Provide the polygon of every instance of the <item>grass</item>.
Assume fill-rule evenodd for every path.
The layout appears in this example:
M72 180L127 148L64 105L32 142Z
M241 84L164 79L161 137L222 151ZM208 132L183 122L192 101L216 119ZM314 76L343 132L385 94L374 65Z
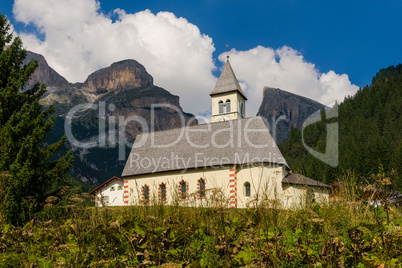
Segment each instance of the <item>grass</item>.
M91 197L86 194L79 194L65 187L55 195L47 199L44 210L24 226L19 227L3 224L0 230L0 267L258 267L402 267L402 212L400 207L387 206L374 208L359 198L358 193L350 190L356 187L347 186L337 194L344 201L331 204L322 204L312 203L300 210L283 210L265 206L267 201L248 209L230 209L225 206L187 208L177 204L163 205L153 202L148 206L110 207L98 208L91 206Z

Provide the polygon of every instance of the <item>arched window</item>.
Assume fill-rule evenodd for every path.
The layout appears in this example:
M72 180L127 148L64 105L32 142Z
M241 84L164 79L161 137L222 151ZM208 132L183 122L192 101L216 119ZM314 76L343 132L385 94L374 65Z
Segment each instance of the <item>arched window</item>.
M226 109L226 113L230 113L231 111L231 102L228 98L226 101L225 107Z
M143 188L143 199L145 200L149 200L149 188L146 184Z
M249 182L245 182L244 185L244 189L245 195L246 197L250 197L251 195L251 187Z
M205 198L205 180L201 179L199 181L199 197L201 198Z
M218 104L219 110L219 114L223 114L224 112L224 104L222 100L221 101L220 100Z
M167 201L166 200L166 186L163 182L161 185L160 183L160 200L163 202Z
M182 200L186 199L187 195L187 186L185 181L182 181L180 184L180 197Z

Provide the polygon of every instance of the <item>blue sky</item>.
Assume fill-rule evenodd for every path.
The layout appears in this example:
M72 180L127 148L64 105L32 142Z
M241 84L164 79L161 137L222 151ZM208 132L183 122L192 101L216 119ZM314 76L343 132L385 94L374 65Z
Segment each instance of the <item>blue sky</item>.
M275 51L273 57L280 61L284 46L292 49L287 52L288 59L295 59L299 56L308 68L318 73L315 77L323 84L320 74L328 74L332 71L332 79L326 78L336 84L346 84L337 80L343 74L347 75L350 83L348 90L339 93L340 98L357 89L351 86L363 87L371 82L371 78L379 69L402 62L402 0L372 1L299 1L295 0L267 1L258 0L244 1L233 0L229 1L206 0L202 1L143 1L101 0L97 10L97 17L101 15L109 19L109 24L124 20L119 13L112 13L117 9L123 10L127 14L134 14L149 9L154 16L161 11L168 11L178 18L184 18L199 29L201 38L204 34L210 37L209 46L194 47L194 51L205 48L211 54L212 68L211 62L201 64L213 75L212 80L216 79L224 61L222 56L226 49L224 44L230 44L232 65L236 74L251 94L253 90L262 90L261 85L270 86L270 80L259 83L249 81L253 76L242 70L242 65L246 65L250 55ZM28 0L19 0L13 12L13 0L0 2L0 11L8 16L16 31L23 36L24 44L28 44L28 49L44 54L50 64L70 81L74 79L74 75L68 75L68 71L57 67L57 62L63 59L48 47L57 44L49 41L56 30L48 25L49 21L40 20L46 13L35 14L34 8L24 8ZM311 94L306 92L310 85L301 84L299 92L296 84L278 83L279 87L323 102L339 98L332 95L326 99L320 98L320 94L327 94L327 91L312 90ZM164 80L162 73L159 80L161 85L179 95L185 94L183 90L175 92L175 84ZM158 70L144 58L141 62L149 70L154 70L153 77L158 76ZM91 68L106 66L112 63L96 61ZM95 55L96 48L88 48L86 55ZM84 14L92 12L89 7L82 7ZM261 63L255 63L254 66L265 66ZM64 0L70 2L73 6L75 0ZM190 84L184 84L182 88L188 88ZM95 19L88 23L97 24ZM209 88L212 82L204 85ZM297 76L288 78L297 80ZM48 1L41 1L39 6ZM79 0L91 2L96 0ZM55 12L49 8L48 13ZM274 81L282 79L273 77ZM34 42L32 36L37 37ZM39 41L45 41L46 45Z
M200 1L154 1L136 1L135 5L127 1L101 1L101 7L107 12L116 8L120 8L133 12L149 9L154 12L165 11L171 11L177 16L184 17L199 27L202 32L207 34L213 38L217 49L215 56L225 50L225 43L239 50L245 50L261 45L276 48L286 45L302 52L307 61L314 62L323 73L333 69L336 73L347 73L353 83L361 87L371 83L371 78L379 69L402 62L402 1L396 0L392 1L332 1L256 0L246 1L234 0L218 1L214 0Z

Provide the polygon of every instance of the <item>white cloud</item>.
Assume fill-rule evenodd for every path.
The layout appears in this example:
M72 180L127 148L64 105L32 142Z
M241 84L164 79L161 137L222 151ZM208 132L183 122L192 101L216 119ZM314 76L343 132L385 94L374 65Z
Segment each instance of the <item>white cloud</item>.
M286 46L275 50L271 48L267 48L260 46L246 51L237 51L233 49L229 52L231 64L238 79L242 81L245 86L244 90L249 100L247 106L249 115L254 115L258 111L262 98L262 90L265 86L282 89L299 95L307 97L325 104L329 104L337 100L342 102L345 96L352 95L358 90L357 86L352 84L346 74L339 75L332 71L321 74L316 68L314 64L305 61L303 57L298 51ZM226 53L222 53L218 59L223 62L226 61Z
M16 20L35 26L42 35L42 41L38 36L28 33L20 33L26 47L30 50L44 55L50 65L70 82L83 82L90 73L123 59L134 59L141 63L154 78L154 83L179 96L181 105L186 112L201 114L210 112L211 101L209 95L217 79L212 73L215 68L212 54L215 49L211 38L201 33L198 27L183 18L178 18L171 12L161 12L154 14L148 10L129 15L119 8L112 14L103 14L100 10L100 2L92 0L15 0L13 10ZM339 75L332 71L322 74L317 69L314 64L306 62L299 52L286 46L276 50L260 46L246 51L230 50L230 60L238 79L242 80L249 101L247 107L249 116L256 114L262 98L262 90L264 86L276 87L328 104L336 99L342 101L344 96L354 94L359 87L352 84L346 74ZM226 59L225 52L218 57L223 63ZM117 20L112 20L110 16L116 16Z
M211 38L201 33L198 27L190 23L185 18L178 18L171 12L160 12L156 15L147 10L133 14L127 14L122 10L115 10L113 15L117 16L117 20L113 21L109 16L100 12L100 3L94 0L72 0L54 1L32 0L16 0L13 7L14 16L17 20L27 24L33 24L44 37L43 41L33 34L27 33L20 33L26 47L30 50L44 55L50 65L70 82L83 82L89 74L114 62L125 59L134 59L141 63L154 78L154 83L179 96L183 110L195 113L201 113L209 110L210 98L208 94L212 89L216 80L212 73L215 66L211 55L215 49Z

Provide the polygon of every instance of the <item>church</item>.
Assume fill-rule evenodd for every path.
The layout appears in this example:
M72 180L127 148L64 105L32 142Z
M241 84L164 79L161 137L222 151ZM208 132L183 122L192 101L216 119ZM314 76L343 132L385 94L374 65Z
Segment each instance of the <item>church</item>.
M329 197L328 192L329 186L314 180L292 172L270 133L265 121L259 116L245 118L246 97L233 71L228 59L217 82L210 95L212 99L212 113L211 122L162 131L141 133L137 136L123 171L124 189L123 199L125 205L146 205L155 202L168 205L178 204L185 206L226 206L234 208L243 208L260 205L265 205L286 208L295 208L304 206L308 201L313 199L318 202L327 202Z

